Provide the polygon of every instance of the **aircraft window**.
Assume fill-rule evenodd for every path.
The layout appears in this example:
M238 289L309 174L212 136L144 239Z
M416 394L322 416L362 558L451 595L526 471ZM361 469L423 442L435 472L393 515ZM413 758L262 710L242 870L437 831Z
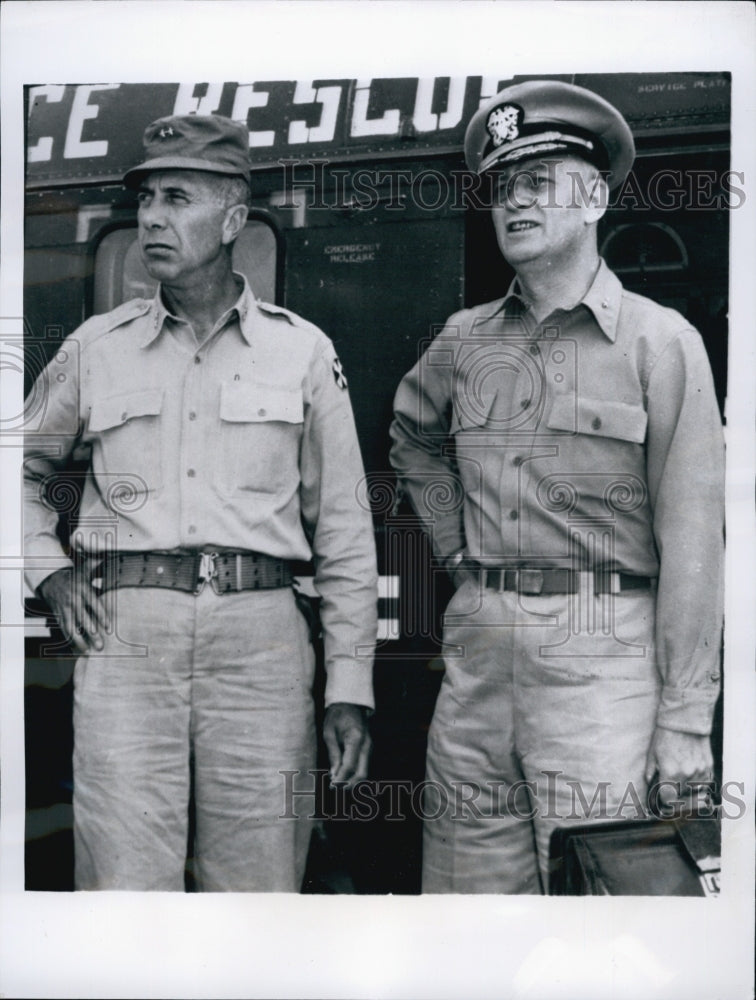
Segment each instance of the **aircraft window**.
M101 240L96 248L94 262L94 289L93 312L97 314L107 312L129 299L137 297L152 297L156 284L144 268L138 248L136 226L129 226L110 231ZM276 232L265 220L253 219L247 222L234 247L233 268L245 275L253 292L258 298L271 303L276 302L276 283L278 260Z
M658 272L682 272L688 268L688 255L684 244L674 229L664 224L655 222L649 223L622 225L616 227L608 234L601 247L601 253L612 270L621 274L640 274Z
M285 220L283 224L290 228L303 228L306 223L306 193L302 190L285 190L273 192L269 197L268 204Z

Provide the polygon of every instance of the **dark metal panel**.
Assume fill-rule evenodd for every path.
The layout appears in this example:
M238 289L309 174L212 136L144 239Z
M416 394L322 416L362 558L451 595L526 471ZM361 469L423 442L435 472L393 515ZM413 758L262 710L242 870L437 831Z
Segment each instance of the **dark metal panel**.
M462 147L466 125L481 101L509 82L535 78L531 75L497 79L480 77L378 78L365 80L263 81L249 83L145 84L118 83L56 84L26 89L29 103L27 184L33 188L73 183L115 181L141 158L141 139L145 126L160 116L192 110L224 114L246 122L250 130L250 158L256 167L273 168L285 157L345 159L373 159L389 153L402 156L432 151L458 151ZM546 74L550 78L567 80L594 90L614 103L625 114L638 139L727 131L729 124L730 75L726 72L642 74Z

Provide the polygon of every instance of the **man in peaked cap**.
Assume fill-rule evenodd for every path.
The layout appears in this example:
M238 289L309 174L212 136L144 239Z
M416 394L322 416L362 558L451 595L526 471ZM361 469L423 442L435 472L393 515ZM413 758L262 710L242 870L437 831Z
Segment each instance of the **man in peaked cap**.
M125 175L125 185L138 191L139 245L146 269L160 284L153 300L136 299L82 324L58 354L56 372L40 376L48 400L42 425L26 444L26 548L28 581L47 601L80 655L75 667L74 819L76 886L81 889L183 890L191 790L195 803L195 869L198 888L208 891L299 891L311 832L309 817L296 818L284 790L311 789L315 754L312 688L314 660L307 623L294 597L292 563L313 559L322 612L327 677L324 731L333 782L348 786L365 776L369 746L365 717L372 707L372 648L376 633L376 571L371 519L354 495L363 470L344 374L330 341L315 327L287 310L256 301L244 277L232 270L231 249L248 216L248 128L220 116L177 116L156 121L145 130L145 160ZM61 551L47 487L74 451L92 454L70 558Z
M434 552L458 586L444 616L445 673L428 740L423 872L423 891L535 893L549 889L549 834L566 823L642 817L650 790L667 799L713 777L709 732L718 691L722 588L723 439L708 361L700 337L680 314L625 290L597 253L597 225L606 208L608 188L624 181L635 155L631 132L617 109L586 89L559 82L533 81L509 87L479 109L466 130L467 167L494 182L493 222L501 252L517 273L504 299L455 313L397 389L391 458L400 483L432 537ZM460 500L434 509L429 482L443 482Z

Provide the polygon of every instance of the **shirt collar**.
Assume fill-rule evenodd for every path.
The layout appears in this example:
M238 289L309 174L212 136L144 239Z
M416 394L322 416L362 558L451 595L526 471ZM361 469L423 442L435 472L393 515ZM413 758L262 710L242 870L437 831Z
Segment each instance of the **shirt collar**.
M250 316L255 299L245 276L238 272L233 272L235 277L241 281L243 288L235 304L220 317L218 322L228 319L233 312L237 314L240 330L245 341L251 346L252 342L252 334ZM148 328L140 343L140 347L147 347L156 339L162 330L166 320L180 321L167 308L163 302L161 292L162 286L158 285L147 315L148 323Z
M621 283L602 258L597 273L581 304L586 306L592 313L601 330L610 342L615 343L621 303L622 289Z
M621 302L622 284L601 258L596 275L584 297L575 307L585 306L592 314L599 327L612 344L616 339L616 331ZM524 298L517 277L511 283L505 297L496 304L495 312L503 311L508 318L516 318L522 316L529 308Z
M517 318L524 315L528 311L529 306L524 297L517 277L515 277L510 284L506 294L501 305L502 309L509 318Z

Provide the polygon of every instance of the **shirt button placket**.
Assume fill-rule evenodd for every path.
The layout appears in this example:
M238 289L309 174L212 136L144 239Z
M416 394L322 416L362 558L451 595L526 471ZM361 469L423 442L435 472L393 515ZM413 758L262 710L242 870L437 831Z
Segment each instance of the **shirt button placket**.
M183 522L186 526L186 532L192 542L196 541L199 512L197 508L198 494L197 481L199 477L197 470L201 469L204 459L200 452L201 430L198 420L199 401L202 397L202 387L205 365L203 356L197 352L187 373L185 388L184 408L182 415L181 494Z
M512 411L517 414L516 427L517 437L511 441L513 449L503 471L502 482L500 519L505 551L512 555L516 554L534 555L531 551L532 540L529 536L530 518L528 504L532 502L531 487L532 468L528 462L533 455L533 447L538 438L538 423L544 411L546 384L544 371L543 352L538 342L530 340L523 344L523 359L520 373L513 387Z

